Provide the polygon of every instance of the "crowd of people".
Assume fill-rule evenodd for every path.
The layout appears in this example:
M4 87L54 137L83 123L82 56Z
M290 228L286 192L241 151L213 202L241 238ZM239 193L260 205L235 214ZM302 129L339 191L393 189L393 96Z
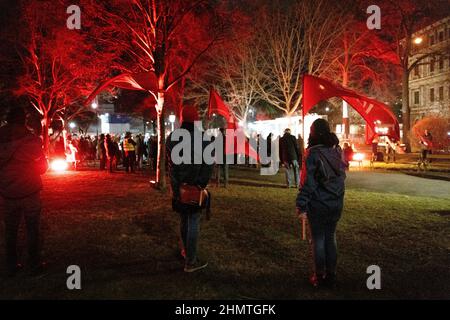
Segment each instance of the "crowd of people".
M123 166L126 172L134 172L137 170L142 170L144 162L148 164L152 170L156 170L157 152L157 137L153 135L147 138L140 134L133 136L129 131L121 135L103 134L98 136L81 135L83 136L68 135L65 143L62 135L51 144L50 153L54 158L63 158L75 166L86 163L99 160L99 170L108 170L111 172L117 170L119 165Z

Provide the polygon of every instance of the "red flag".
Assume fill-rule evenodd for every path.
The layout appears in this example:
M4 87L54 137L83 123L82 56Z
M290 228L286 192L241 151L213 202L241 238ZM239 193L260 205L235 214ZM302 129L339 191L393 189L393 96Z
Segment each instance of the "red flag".
M107 87L112 86L124 89L132 90L147 91L157 92L157 80L154 72L150 71L148 72L144 72L129 74L131 73L125 73L106 80L99 84L96 89L92 92L86 100L85 99L84 105L88 105L99 93L107 88Z
M339 97L348 102L365 120L372 131L380 136L387 136L397 142L400 138L400 133L399 124L397 119L388 106L383 103L373 99L368 98L349 89L343 87L328 80L310 75L304 75L303 80L303 116L319 102L334 97Z
M226 104L215 90L211 88L210 93L208 109L208 117L210 118L213 114L217 114L222 116L226 119L228 129L237 129L238 125L237 120L234 115L230 110L229 106Z
M234 129L236 134L233 139L226 139L226 143L225 154L235 154L239 153L244 152L244 154L259 161L259 157L256 150L251 146L247 138L244 133L238 125L238 121L228 106L214 89L210 89L210 94L208 108L208 117L211 117L214 113L220 115L224 117L227 123L227 129ZM239 148L238 143L243 140L244 142L244 148Z

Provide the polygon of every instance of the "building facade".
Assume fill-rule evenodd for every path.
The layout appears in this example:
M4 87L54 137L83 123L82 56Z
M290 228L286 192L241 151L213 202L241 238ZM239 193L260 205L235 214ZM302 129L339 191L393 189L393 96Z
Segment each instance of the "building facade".
M412 124L426 116L436 116L450 118L450 17L446 17L420 30L413 34L412 51L413 55L410 62L413 63L425 55L428 56L419 62L410 73L409 84L409 98Z

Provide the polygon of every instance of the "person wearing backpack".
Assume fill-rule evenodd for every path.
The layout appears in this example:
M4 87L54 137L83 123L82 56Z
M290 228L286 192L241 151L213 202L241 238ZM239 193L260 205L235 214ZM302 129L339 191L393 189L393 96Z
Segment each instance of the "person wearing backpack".
M312 124L308 143L308 147L306 151L306 159L302 171L302 177L301 186L296 201L297 213L301 219L307 219L310 227L314 262L314 272L310 278L311 284L315 287L334 287L336 282L337 249L336 242L336 227L343 211L345 187L345 164L342 160L342 153L337 136L331 132L328 122L323 119L318 119Z

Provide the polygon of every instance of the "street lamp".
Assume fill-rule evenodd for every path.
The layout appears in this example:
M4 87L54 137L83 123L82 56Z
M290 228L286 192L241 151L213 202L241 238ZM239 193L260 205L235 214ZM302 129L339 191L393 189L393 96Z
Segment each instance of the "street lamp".
M69 129L70 127L71 131L76 127L76 124L74 122L70 122L69 125Z
M174 131L174 125L176 118L177 117L173 114L170 114L169 117L169 121L171 124L171 131Z
M417 37L413 40L414 44L419 45L423 42L423 38L421 37Z
M96 117L96 123L97 121L96 128L96 138L98 139L99 120L98 111L98 109L97 111L98 106L97 102L94 101L91 105L92 109L96 110L95 111Z

